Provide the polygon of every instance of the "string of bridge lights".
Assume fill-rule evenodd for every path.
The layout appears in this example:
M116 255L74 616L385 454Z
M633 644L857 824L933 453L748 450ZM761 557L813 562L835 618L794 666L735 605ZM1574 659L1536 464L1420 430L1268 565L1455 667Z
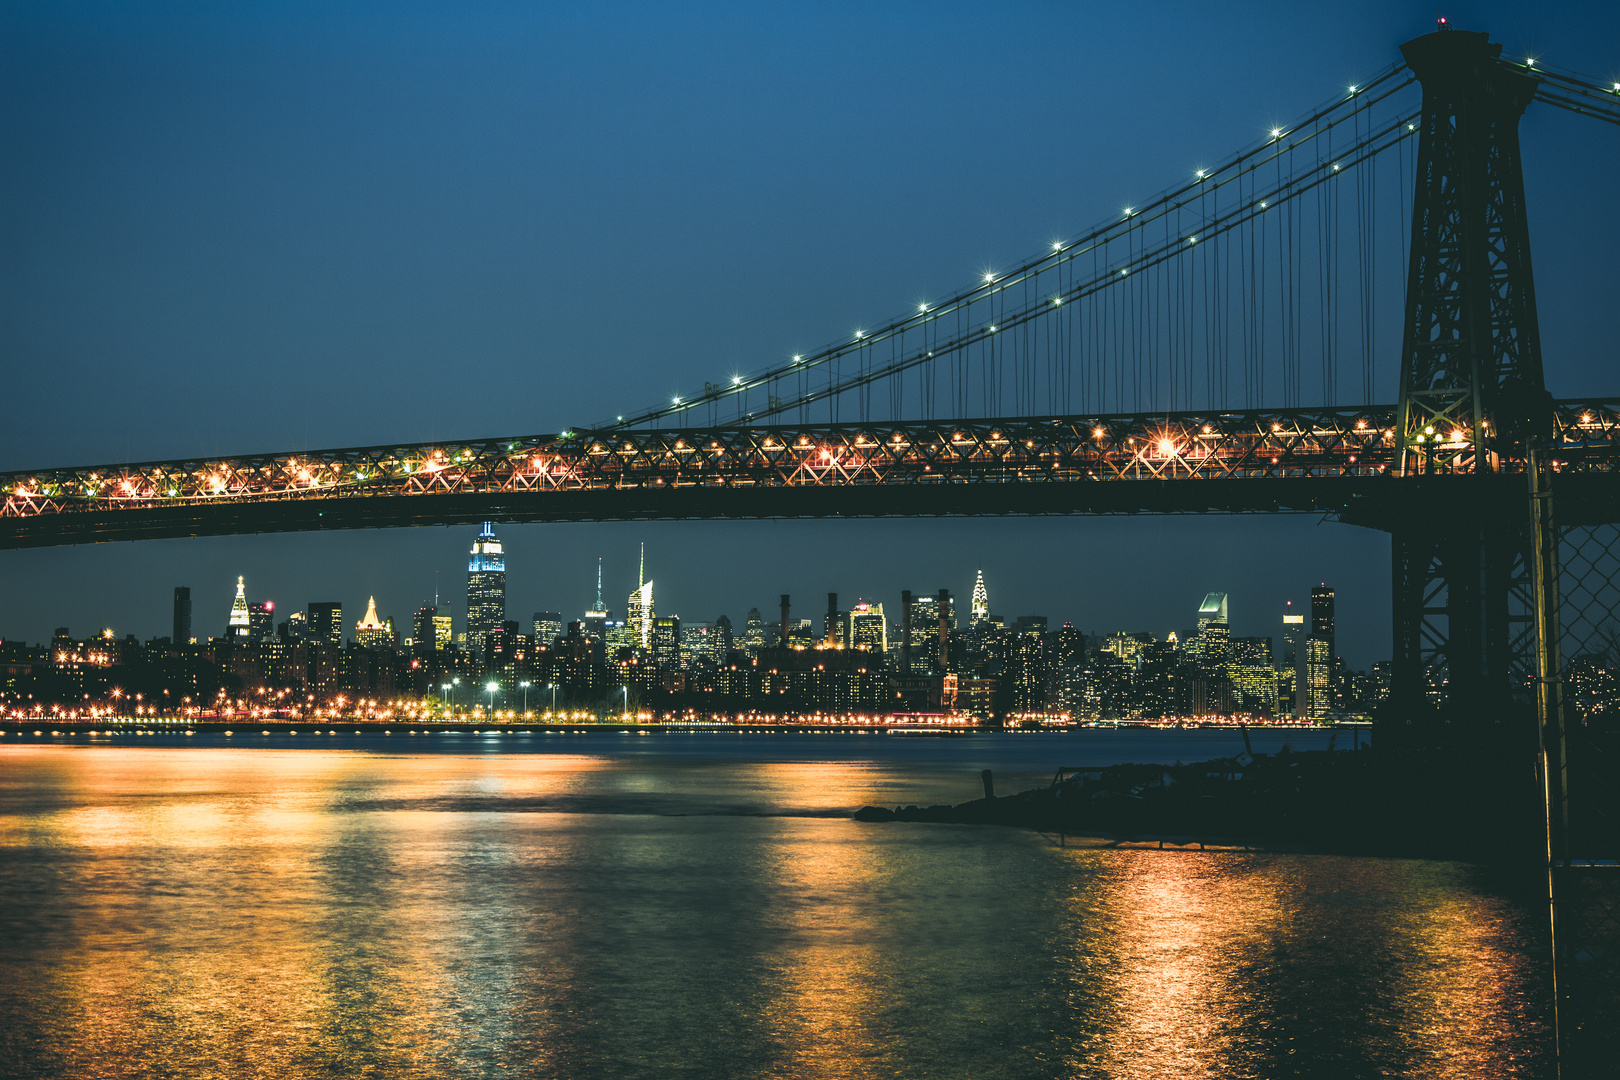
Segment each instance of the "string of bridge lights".
M809 371L892 337L924 322L934 321L1049 270L1122 238L1121 225L1128 232L1163 218L1317 140L1416 83L1416 77L1401 63L1396 63L1367 82L1348 86L1347 92L1293 125L1269 127L1266 138L1217 166L1196 169L1188 182L1167 190L1150 203L1124 208L1123 215L1072 241L1052 240L1048 251L1003 274L985 270L975 286L936 303L919 302L915 311L878 330L855 329L850 338L809 355L795 352L787 365L745 376L734 374L697 396L674 394L667 406L654 407L632 415L620 415L600 429L639 426L706 404L710 405ZM873 380L863 376L808 392L790 400L774 399L763 408L749 412L746 418L774 415L809 403L812 398L839 395ZM1302 189L1290 179L1256 205L1266 211ZM1207 228L1185 239L1190 248L1212 234ZM934 358L935 350L927 350L915 359L921 361ZM1052 297L1051 306L1062 306L1063 297ZM893 374L898 369L889 364L880 371ZM1341 172L1341 163L1334 162L1330 172ZM1117 276L1128 276L1131 267L1124 267ZM1304 174L1307 179L1319 170L1313 167ZM1408 123L1407 131L1416 131L1416 123Z

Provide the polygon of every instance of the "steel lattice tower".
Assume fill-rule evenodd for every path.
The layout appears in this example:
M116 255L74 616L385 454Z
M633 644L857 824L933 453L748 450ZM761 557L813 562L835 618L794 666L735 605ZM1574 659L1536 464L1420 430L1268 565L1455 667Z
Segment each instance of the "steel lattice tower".
M1533 647L1528 616L1528 530L1522 479L1492 482L1505 464L1521 475L1528 444L1550 432L1553 414L1541 363L1517 127L1540 82L1535 76L1499 62L1501 49L1486 34L1442 29L1401 46L1408 64L1423 84L1423 100L1397 420L1396 473L1413 479L1473 473L1465 495L1442 500L1405 498L1387 510L1384 526L1392 533L1395 724L1422 729L1434 721L1475 734L1483 730L1513 731L1512 722L1527 706Z

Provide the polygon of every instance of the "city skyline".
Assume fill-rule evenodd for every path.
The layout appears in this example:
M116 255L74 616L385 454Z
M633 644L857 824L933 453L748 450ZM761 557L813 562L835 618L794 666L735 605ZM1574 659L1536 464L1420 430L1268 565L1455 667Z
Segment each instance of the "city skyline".
M365 602L354 606L350 598L278 596L260 596L249 583L252 574L238 574L226 601L219 606L224 615L219 633L211 632L206 598L199 609L190 607L194 639L203 643L214 637L246 636L249 613L284 612L280 620L311 607L335 604L352 617L340 622L344 639L360 640L352 615L357 610L368 611L360 622L369 623L380 617L394 627L401 642L413 636L415 615L433 606L439 617L452 617L452 632L472 654L483 651L475 638L485 624L497 625L500 619L489 605L487 578L491 569L503 579L496 591L506 620L516 621L527 634L531 615L558 614L564 627L573 620L588 624L594 614L603 614L617 624L630 622L639 590L629 589L624 606L597 610L604 593L605 556L596 557L587 587L593 590L591 598L576 610L553 599L530 608L507 599L507 573L501 533L486 522L476 533L464 583L466 591L442 589L401 611L386 603L379 608L375 592L368 593ZM1243 617L1229 617L1230 594L1219 590L1206 591L1201 602L1189 596L1182 621L1166 627L1128 622L1091 625L1081 617L1029 607L1008 608L999 602L994 573L987 581L981 560L970 573L968 585L914 583L909 591L928 604L938 588L949 590L959 630L967 630L977 622L979 597L988 594L987 615L1010 627L1024 617L1040 617L1053 628L1066 625L1099 638L1118 633L1149 634L1160 641L1171 635L1183 638L1212 621L1223 621L1233 637L1266 636L1275 638L1280 651L1284 646L1283 608L1291 604L1308 619L1318 586L1306 585L1274 610L1260 612L1252 601L1238 604ZM684 623L710 623L728 617L740 629L744 613L752 608L764 612L767 624L780 624L771 601L784 594L775 593L740 608L711 612L652 609L647 620L648 637L640 647L649 649L652 623L656 618L678 617ZM886 601L892 609L884 621L885 629L898 629L902 586L870 593L843 594L845 614L863 605L881 615ZM821 609L816 603L827 590L798 593L794 600L794 621L810 618L820 632ZM120 638L131 632L141 641L166 636L103 624L66 627L77 637L89 637L110 628ZM645 541L637 544L637 573L631 578L651 584ZM173 586L191 597L206 597L206 592L194 584ZM703 583L682 582L684 595L702 595ZM471 611L475 590L487 606L480 616ZM0 634L0 640L25 641L34 645L50 639L49 635L33 640ZM1318 584L1327 590L1331 612L1333 591L1326 581ZM1330 615L1327 633L1330 641L1334 636ZM1366 668L1382 656L1359 665ZM517 580L523 581L521 564ZM465 596L471 603L458 603Z

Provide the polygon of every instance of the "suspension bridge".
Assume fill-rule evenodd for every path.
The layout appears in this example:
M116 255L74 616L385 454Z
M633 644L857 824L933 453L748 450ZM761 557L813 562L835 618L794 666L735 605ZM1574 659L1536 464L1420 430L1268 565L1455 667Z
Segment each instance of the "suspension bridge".
M1620 87L1505 55L1487 34L1443 28L1401 46L1401 60L1287 125L1091 228L886 322L746 374L713 374L698 391L557 434L0 473L0 549L178 536L502 521L1076 513L1315 512L1391 533L1397 694L1416 703L1440 684L1455 707L1480 716L1525 699L1533 677L1527 477L1539 452L1558 483L1562 523L1620 522L1620 399L1560 400L1549 394L1542 366L1518 134L1520 118L1533 103L1620 125ZM1398 353L1398 382L1377 384Z

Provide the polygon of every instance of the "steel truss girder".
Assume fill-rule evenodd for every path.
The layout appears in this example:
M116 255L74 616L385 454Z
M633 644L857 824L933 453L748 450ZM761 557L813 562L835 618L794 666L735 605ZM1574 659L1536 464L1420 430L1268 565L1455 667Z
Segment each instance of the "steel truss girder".
M1404 490L1426 500L1440 470L1391 487L1393 408L1051 417L992 420L605 432L46 470L0 475L0 546L15 547L142 537L395 525L480 520L479 514L507 520L911 513L1030 513L1329 511L1377 528L1394 528L1405 511ZM1620 399L1559 403L1555 457L1562 474L1620 475ZM861 490L891 493L875 508L853 496ZM922 498L895 500L903 489L923 489ZM1018 489L1022 494L988 497L993 488ZM1503 472L1517 471L1523 463L1501 461ZM811 489L843 496L810 499Z

